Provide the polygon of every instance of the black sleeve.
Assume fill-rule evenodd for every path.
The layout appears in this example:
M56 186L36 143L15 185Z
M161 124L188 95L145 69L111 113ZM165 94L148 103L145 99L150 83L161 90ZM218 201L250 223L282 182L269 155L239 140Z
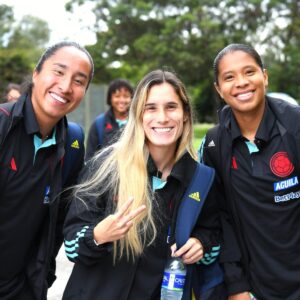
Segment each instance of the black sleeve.
M87 161L92 157L99 148L99 144L98 131L96 125L96 121L94 121L91 126L89 130L87 142L86 152L85 159Z
M64 241L66 254L69 260L73 262L79 261L87 265L89 265L97 262L99 258L111 254L113 249L112 242L97 246L94 240L93 233L94 227L107 216L106 211L107 194L98 199L90 195L88 199L72 199L68 213L64 225ZM83 181L87 179L95 171L93 171L96 165L92 166L91 163L87 163L82 172L81 179Z
M202 161L209 166L215 168L216 172L215 184L217 192L217 200L218 210L220 214L221 229L221 250L219 259L224 271L224 277L229 295L244 292L250 290L250 285L244 271L242 264L242 257L236 234L234 230L232 219L228 210L228 206L226 204L224 184L218 171L218 166L214 164L215 159L211 157L211 153L206 145L206 141L204 139L202 150Z
M84 144L82 142L82 148L80 150L80 157L73 161L73 166L67 179L63 187L63 190L54 201L59 201L59 205L55 229L55 234L53 251L50 260L50 268L47 279L48 283L48 287L50 287L54 281L56 277L55 275L56 265L55 259L62 245L63 241L63 226L68 208L68 204L69 198L71 191L70 187L74 185L78 182L79 175L83 167L84 163Z

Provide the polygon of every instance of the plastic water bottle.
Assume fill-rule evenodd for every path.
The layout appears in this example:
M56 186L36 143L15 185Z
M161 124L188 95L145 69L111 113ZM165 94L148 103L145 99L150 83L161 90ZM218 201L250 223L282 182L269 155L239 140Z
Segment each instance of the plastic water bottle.
M166 266L164 272L163 280L161 290L161 300L181 300L182 298L186 275L186 267L181 258L177 257L171 257L168 261Z

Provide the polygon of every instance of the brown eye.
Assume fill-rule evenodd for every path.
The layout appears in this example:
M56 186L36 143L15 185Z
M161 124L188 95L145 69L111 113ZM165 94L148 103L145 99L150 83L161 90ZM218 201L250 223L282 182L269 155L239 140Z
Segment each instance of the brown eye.
M229 81L233 80L233 76L232 75L228 75L224 77L225 82L226 81Z

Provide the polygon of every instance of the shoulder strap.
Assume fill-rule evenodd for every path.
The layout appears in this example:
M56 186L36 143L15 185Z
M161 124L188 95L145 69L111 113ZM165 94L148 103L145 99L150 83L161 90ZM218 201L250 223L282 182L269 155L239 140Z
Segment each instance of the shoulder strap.
M10 116L11 113L15 104L15 102L8 102L4 103L1 103L0 107L0 111L2 111L5 115Z
M98 134L99 145L103 145L104 132L105 126L105 113L103 113L98 116L97 115L96 122L96 127Z
M84 151L84 134L83 130L79 124L72 122L68 122L67 136L66 138L65 153L63 166L62 177L63 184L65 184L74 164L75 161L78 160L81 155L82 151Z
M184 195L179 208L177 217L176 224L175 238L178 249L183 246L188 239L195 225L213 181L215 173L214 169L211 168L200 163L198 163L192 180Z
M3 141L5 138L8 132L10 126L10 122L13 109L15 105L15 102L6 102L8 103L4 103L0 104L0 113L4 115L6 117L3 119L3 123L1 120L1 124L0 141L0 145L2 145Z

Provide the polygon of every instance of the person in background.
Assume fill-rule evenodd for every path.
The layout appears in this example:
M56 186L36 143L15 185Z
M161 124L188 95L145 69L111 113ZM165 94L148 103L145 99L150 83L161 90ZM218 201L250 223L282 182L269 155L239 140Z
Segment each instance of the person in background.
M75 265L64 292L63 299L108 299L113 300L128 299L159 300L165 264L172 251L172 255L182 257L184 263L190 265L196 263L218 246L219 225L216 200L213 188L206 200L201 215L198 219L190 237L184 245L177 250L175 246L176 217L180 203L197 167L197 156L193 147L193 130L191 105L183 84L174 73L162 70L156 70L147 74L138 85L132 101L127 124L119 140L98 153L88 162L83 170L81 183L75 187L73 197L64 227L65 247L67 256Z
M17 101L21 94L21 85L13 83L9 83L5 91L4 103L5 102Z
M203 161L216 169L224 195L221 209L224 235L221 256L225 272L225 278L230 296L229 300L269 299L276 300L300 300L300 230L300 188L299 184L300 168L299 162L300 144L300 107L266 96L266 90L268 86L268 74L258 53L250 46L242 44L230 44L218 53L214 62L215 88L227 105L219 112L219 125L208 131L201 149Z
M32 81L23 95L8 108L7 102L0 106L0 215L0 300L42 300L46 299L47 290L55 279L55 257L62 243L62 225L65 212L66 199L60 194L64 187L75 184L84 160L84 151L81 156L73 165L69 176L63 185L62 178L62 170L68 124L65 115L77 108L83 98L93 76L94 69L92 59L87 50L74 42L63 41L48 48L42 55L33 72Z
M92 124L89 131L86 150L86 158L87 160L93 156L95 152L103 147L113 143L118 139L123 128L127 122L128 114L129 109L133 93L133 88L127 80L123 79L116 79L111 81L108 88L106 103L110 107L107 112L97 117L99 118L103 117L102 122L95 120Z

